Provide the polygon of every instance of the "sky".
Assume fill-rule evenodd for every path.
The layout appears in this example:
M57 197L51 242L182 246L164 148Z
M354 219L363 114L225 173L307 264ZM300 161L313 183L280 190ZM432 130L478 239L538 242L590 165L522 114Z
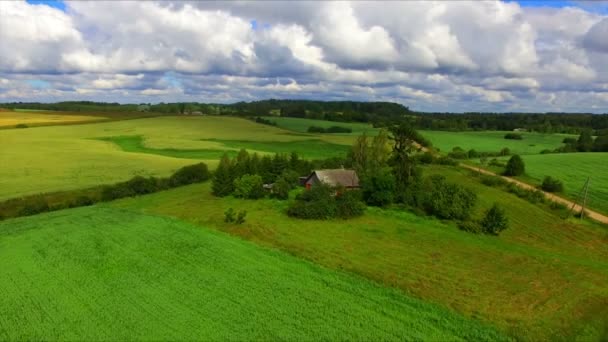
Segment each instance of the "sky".
M393 101L421 111L566 112L608 113L608 2L594 1L387 1L320 2L244 1L171 2L139 1L0 1L0 102L85 100L130 103L148 103L189 101L225 103L273 98L331 100Z

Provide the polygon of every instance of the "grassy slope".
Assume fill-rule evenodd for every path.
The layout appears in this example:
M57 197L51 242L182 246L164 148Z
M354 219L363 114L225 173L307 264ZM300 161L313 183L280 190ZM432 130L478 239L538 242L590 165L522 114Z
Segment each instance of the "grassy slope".
M585 334L596 337L602 333L608 306L608 254L606 229L589 223L579 224L562 220L553 213L530 204L512 195L479 184L463 171L447 168L434 168L426 173L437 172L475 189L481 199L475 216L481 216L483 211L496 201L506 208L512 227L499 237L479 236L459 231L455 226L404 212L369 209L365 216L347 221L305 221L288 218L284 213L286 203L272 200L247 201L230 198L218 199L211 196L208 184L191 186L140 198L119 201L112 205L182 218L191 222L225 231L268 246L272 246L331 268L351 271L390 286L399 288L420 298L444 305L470 316L490 321L511 334L527 339L566 339L582 333L580 329L587 325ZM222 213L230 207L249 211L247 223L237 227L224 224Z
M529 132L521 133L525 139L519 140L512 140L504 139L504 135L508 132L500 131L460 132L434 131L420 131L424 136L432 141L434 147L438 148L443 152L449 152L454 147L458 146L466 150L473 149L479 152L497 152L507 146L513 154L536 154L545 149L553 150L561 146L564 137L576 137L570 135L533 133Z
M263 249L247 242L171 219L103 207L89 207L0 222L0 294L0 339L5 340L405 340L499 340L504 338L493 329L445 310L349 275L328 270L281 253Z
M352 141L353 136L320 136L295 134L278 128L257 124L247 120L227 117L158 117L82 125L43 127L23 129L0 130L0 199L43 192L74 189L124 180L138 174L164 176L184 165L195 163L200 156L193 155L193 159L187 159L188 150L217 151L235 150L248 146L269 152L283 152L294 149L306 152L308 156L319 157L325 154L342 152ZM148 150L128 153L112 142L98 139L125 136L143 136L143 146ZM175 158L157 153L149 153L154 150L164 150L165 154L180 157ZM213 167L217 162L215 155L209 160L204 159Z

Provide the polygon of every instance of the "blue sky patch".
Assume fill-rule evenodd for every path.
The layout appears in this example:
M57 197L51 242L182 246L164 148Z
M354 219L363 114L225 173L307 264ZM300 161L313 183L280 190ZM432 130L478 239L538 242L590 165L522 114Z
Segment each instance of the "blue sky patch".
M39 89L45 89L50 87L50 83L49 82L37 79L32 79L34 80L26 80L26 83L30 85L31 87Z
M26 0L27 3L35 5L39 5L40 4L45 5L65 11L66 10L66 6L64 2L60 0Z

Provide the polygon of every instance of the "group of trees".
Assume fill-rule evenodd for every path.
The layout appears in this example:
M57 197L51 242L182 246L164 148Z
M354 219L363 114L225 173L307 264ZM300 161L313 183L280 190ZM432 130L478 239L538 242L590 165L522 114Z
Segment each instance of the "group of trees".
M312 133L351 133L352 129L347 127L337 126L333 126L326 128L321 127L317 126L310 126L307 131L307 132Z
M314 163L300 158L295 152L288 156L283 154L267 155L261 156L256 153L251 154L243 149L232 160L226 153L220 161L213 178L212 191L215 196L221 197L233 194L236 197L251 199L263 198L268 193L264 188L264 184L273 184L272 191L272 196L281 199L287 199L289 191L298 184L300 175L308 174L311 170Z
M579 135L578 139L570 138L566 138L563 140L564 146L556 150L555 152L608 152L608 130L603 130L599 131L599 135L595 138L593 136L591 130L585 130Z

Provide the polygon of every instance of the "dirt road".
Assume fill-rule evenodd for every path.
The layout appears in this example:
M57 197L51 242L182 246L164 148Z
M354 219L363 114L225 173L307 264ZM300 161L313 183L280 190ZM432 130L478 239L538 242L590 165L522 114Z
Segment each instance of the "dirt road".
M461 167L485 174L487 175L498 176L509 182L513 183L522 188L526 189L535 190L539 190L531 185L509 177L500 176L493 172L473 166L460 163ZM542 191L547 199L551 200L551 201L563 204L571 208L574 204L574 209L579 212L582 208L581 206L571 201L547 192ZM585 208L585 215L590 218L594 220L604 224L608 224L608 216L602 214L592 210Z

